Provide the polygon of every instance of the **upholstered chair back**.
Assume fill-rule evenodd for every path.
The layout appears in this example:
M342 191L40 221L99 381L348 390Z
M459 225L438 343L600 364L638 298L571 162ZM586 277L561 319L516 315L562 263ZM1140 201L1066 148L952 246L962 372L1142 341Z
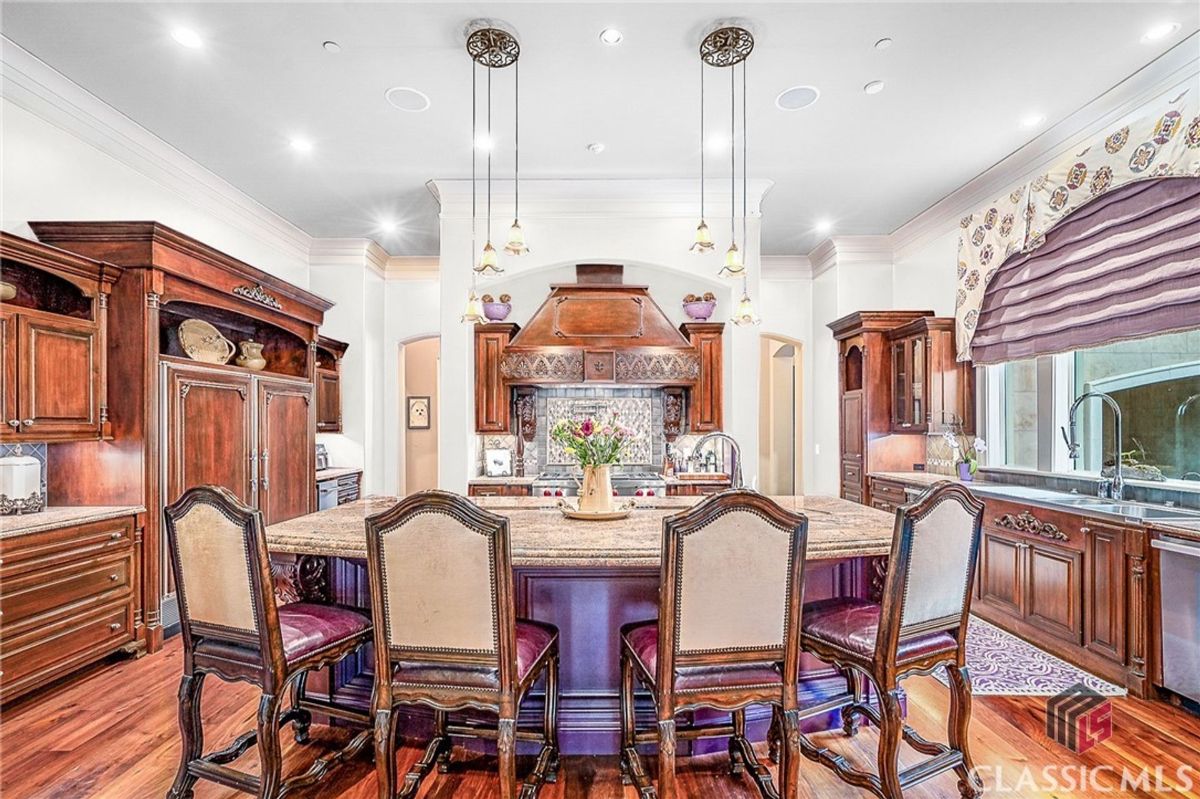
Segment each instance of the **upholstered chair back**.
M183 624L195 634L212 634L256 645L265 631L267 612L274 614L274 595L270 589L269 569L260 513L242 503L226 489L214 486L191 488L177 502L164 509L167 535Z
M978 552L983 506L961 485L945 482L937 485L915 502L897 510L897 529L885 592L885 611L889 610L887 600L892 599L891 612L899 615L899 638L937 630L955 630L965 624Z
M392 508L367 520L369 569L373 599L377 603L376 620L377 637L395 657L415 660L499 664L505 619L512 616L511 572L507 520L483 510L461 496L441 491L427 491L411 495Z
M672 640L676 665L703 661L718 653L723 662L781 661L794 626L803 586L803 563L807 532L807 518L789 513L768 498L751 491L729 491L710 498L695 507L664 520L663 609L659 627L671 630L672 636L660 631L660 641Z

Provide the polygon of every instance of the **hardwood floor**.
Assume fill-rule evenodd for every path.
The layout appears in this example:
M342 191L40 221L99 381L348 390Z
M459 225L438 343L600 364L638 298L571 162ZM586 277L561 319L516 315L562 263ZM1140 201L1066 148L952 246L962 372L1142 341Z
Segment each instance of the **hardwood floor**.
M164 796L177 766L179 737L176 720L176 689L182 666L181 648L177 639L155 655L98 670L5 710L0 725L0 795L7 799L150 799ZM1045 738L1043 698L976 698L971 740L977 764L994 767L984 774L987 796L1034 797L1200 797L1200 719L1168 705L1127 699L1113 700L1114 737L1079 757ZM542 790L542 799L635 799L633 789L621 787L615 757L565 759L559 782ZM203 702L207 748L223 744L253 725L257 697L254 688L209 680ZM424 799L492 799L497 791L491 759L456 751L454 772L429 782L420 795ZM724 756L681 760L680 786L684 796L711 799L750 799L758 795L747 777L732 779L724 773ZM944 740L947 689L930 678L915 678L905 683L910 697L910 723L921 733ZM376 787L373 766L365 757L343 768L316 790L293 795L375 799ZM301 770L347 733L314 725L311 744L298 746L285 734L285 769L288 774ZM1120 790L1121 767L1135 770L1162 768L1169 781L1180 767L1190 767L1191 786L1182 783L1174 793L1155 793L1144 785ZM843 785L824 769L806 760L802 766L802 797L868 797L866 793ZM835 733L813 739L860 762L871 763L877 737L866 729L852 740ZM907 799L957 798L954 776L944 775L908 792ZM1084 790L1062 785L1072 778L1078 783L1080 765L1110 768ZM1023 768L1039 778L1045 767L1072 767L1059 776L1060 784L1022 782ZM196 799L245 796L203 781L196 788ZM418 750L412 741L400 753L401 769L416 759ZM253 749L236 765L252 772L257 766ZM905 761L910 764L919 758L906 748ZM1005 790L997 788L996 766Z

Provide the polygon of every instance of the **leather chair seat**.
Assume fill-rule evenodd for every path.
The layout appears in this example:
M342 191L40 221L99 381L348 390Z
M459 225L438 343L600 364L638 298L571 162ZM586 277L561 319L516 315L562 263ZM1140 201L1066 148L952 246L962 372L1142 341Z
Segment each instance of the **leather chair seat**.
M325 648L342 642L350 638L368 633L372 627L370 618L363 614L343 607L305 602L299 602L280 606L278 612L281 634L285 655L289 662L294 662L311 655Z
M695 667L677 667L676 692L684 692L752 686L777 685L783 683L780 669L774 664L758 663ZM656 679L659 637L658 622L654 620L625 626L622 632L625 644L634 655L637 664L652 685Z
M874 655L881 614L881 605L863 599L849 598L835 598L806 603L803 608L802 635L804 639L813 640L869 660ZM916 658L957 649L957 640L949 632L932 632L900 641L896 662L903 663Z
M465 665L433 664L420 662L403 661L396 664L393 674L393 682L414 685L430 685L447 687L498 690L500 686L498 670L494 668ZM558 637L558 629L552 625L529 620L517 620L515 625L517 666L517 683L524 683Z

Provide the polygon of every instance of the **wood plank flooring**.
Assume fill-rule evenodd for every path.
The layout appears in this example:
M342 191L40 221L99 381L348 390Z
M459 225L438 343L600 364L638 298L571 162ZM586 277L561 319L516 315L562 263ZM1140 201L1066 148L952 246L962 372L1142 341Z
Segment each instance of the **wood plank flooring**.
M111 665L4 710L0 723L0 795L5 799L148 799L164 796L176 770L179 748L176 715L176 691L183 655L177 638L156 655ZM1127 699L1114 700L1114 738L1079 757L1045 738L1043 698L976 698L972 734L976 763L993 767L985 777L989 795L1026 799L1171 796L1200 799L1200 719L1168 705ZM542 799L635 799L634 790L620 786L616 757L565 758L559 783L543 788ZM258 696L254 688L208 679L203 704L207 749L211 750L252 726ZM456 751L454 772L428 782L420 795L424 799L494 799L496 790L491 758ZM681 760L682 795L707 799L752 799L758 795L748 779L727 777L723 756ZM947 690L930 678L915 678L905 683L910 697L910 723L928 737L944 740ZM364 757L343 768L319 788L293 796L375 799L377 789L372 764ZM1159 794L1142 786L1121 790L1119 772L1125 765L1135 770L1160 767L1172 778L1180 766L1190 766L1193 785ZM345 732L314 726L311 744L297 747L285 733L285 773L299 772L334 743L344 740ZM801 797L865 797L869 794L843 785L824 769L806 760L802 766ZM872 763L877 737L869 729L852 740L830 733L813 739L862 763ZM958 796L953 775L944 775L909 791L907 799L948 799ZM1038 776L1045 767L1075 767L1060 778L1060 785L1021 783L1024 768ZM1083 790L1064 784L1081 766L1112 768ZM220 799L245 795L201 781L196 790L197 799ZM401 770L419 755L415 741L401 751ZM253 749L235 765L254 772L258 761ZM919 758L905 749L907 765Z

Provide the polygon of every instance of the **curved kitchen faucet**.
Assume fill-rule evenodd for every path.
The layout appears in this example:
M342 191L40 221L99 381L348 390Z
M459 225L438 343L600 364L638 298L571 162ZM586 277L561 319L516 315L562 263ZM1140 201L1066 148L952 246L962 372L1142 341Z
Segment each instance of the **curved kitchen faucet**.
M1122 413L1119 405L1109 394L1096 391L1089 391L1076 398L1069 411L1069 432L1065 429L1061 430L1067 445L1069 455L1073 461L1079 459L1079 444L1077 438L1077 411L1084 401L1093 397L1101 399L1113 409L1115 420L1114 428L1116 452L1114 475L1109 484L1109 492L1112 499L1119 501L1123 499L1124 481L1123 477L1122 422ZM1103 462L1100 469L1103 470Z
M1200 401L1200 392L1188 397L1178 405L1175 422L1175 439L1176 463L1181 472L1181 479L1200 479L1200 474L1195 478L1188 477L1196 472L1183 472L1184 467L1183 460L1184 455L1183 436L1183 425L1186 415L1193 405Z
M734 438L725 432L714 432L705 435L697 442L692 451L693 458L700 453L704 445L711 440L722 440L728 443L732 451L731 468L731 487L736 488L744 488L744 482L742 473L740 447Z

